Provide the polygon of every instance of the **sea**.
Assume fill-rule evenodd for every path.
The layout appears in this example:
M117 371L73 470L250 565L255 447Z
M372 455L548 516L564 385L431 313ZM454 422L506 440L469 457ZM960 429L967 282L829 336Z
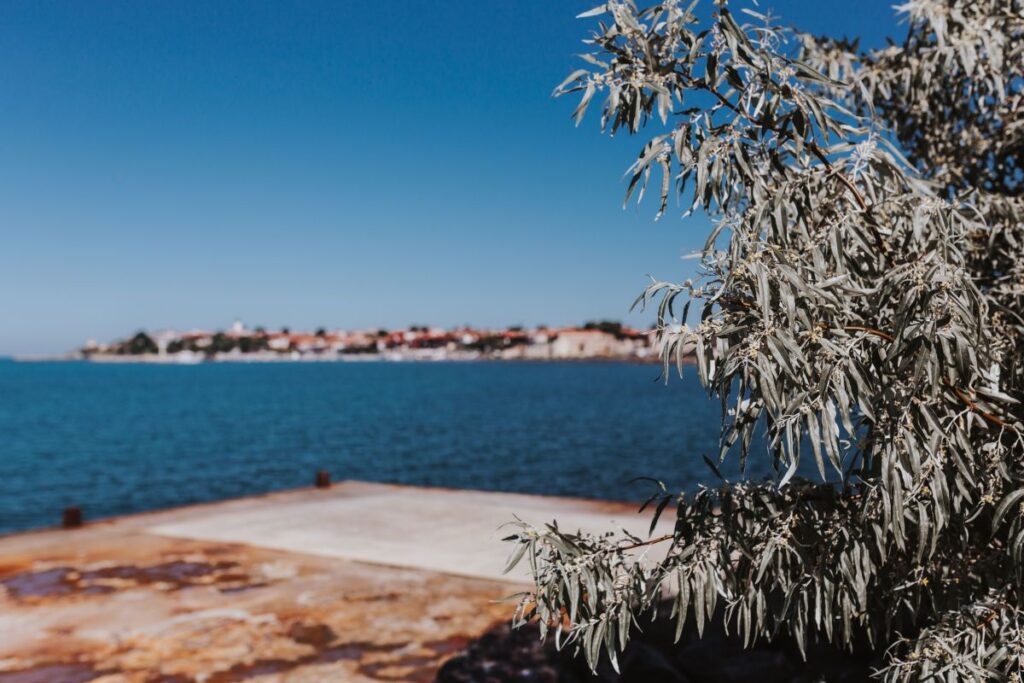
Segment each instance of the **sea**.
M692 367L665 382L658 365L605 362L511 362L211 363L185 366L169 365L0 361L0 534L57 525L66 506L80 506L87 520L312 485L316 471L327 470L333 478L621 500L643 500L653 487L639 476L661 480L670 488L683 490L718 481L701 456L717 454L721 410L718 402L708 398ZM770 473L766 455L752 459L745 476L759 478ZM723 476L738 476L737 468L725 466Z

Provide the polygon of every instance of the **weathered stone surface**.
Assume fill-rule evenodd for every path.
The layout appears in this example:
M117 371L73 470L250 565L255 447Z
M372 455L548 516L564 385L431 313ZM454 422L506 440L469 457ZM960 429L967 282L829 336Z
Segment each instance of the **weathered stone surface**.
M430 571L365 564L336 558L224 543L170 538L149 532L144 518L129 518L68 531L51 531L0 538L0 683L262 683L432 681L441 664L509 614L510 605L499 600L517 589L507 583L453 576ZM172 519L176 513L161 513L157 521Z
M73 530L60 530L0 537L0 683L260 683L432 681L442 663L462 652L470 641L509 618L513 605L500 599L523 588L501 572L509 550L498 527L516 514L537 524L556 518L571 527L606 529L617 519L647 527L632 505L519 495L344 482L327 489L309 489L104 521ZM572 681L561 672L567 657L559 652L549 664L544 651L531 661L533 642L513 642L513 658L477 665L463 658L448 670L463 666L463 680ZM656 683L669 670L650 653L629 665ZM495 650L482 659L496 661L504 646L500 638L475 650Z

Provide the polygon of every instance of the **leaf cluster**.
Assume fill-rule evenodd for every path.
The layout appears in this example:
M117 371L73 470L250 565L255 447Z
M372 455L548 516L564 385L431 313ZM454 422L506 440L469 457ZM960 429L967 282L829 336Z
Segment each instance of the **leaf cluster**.
M537 618L595 662L600 654L621 649L637 616L671 594L680 630L691 615L699 629L719 610L748 643L787 630L800 644L819 637L847 648L862 637L889 655L881 677L891 681L1008 679L1021 675L1021 580L1024 569L1024 367L1024 175L1020 153L1024 139L1024 13L1016 0L913 0L900 8L907 18L907 39L881 50L861 53L855 43L791 33L755 11L737 16L721 1L709 26L697 19L696 6L670 0L641 8L628 0L611 0L583 16L599 18L581 68L556 89L556 94L578 93L577 121L600 100L601 126L610 132L655 129L630 168L626 199L643 196L655 178L661 215L674 198L711 218L714 226L700 254L700 276L682 283L655 281L637 301L657 308L666 374L693 353L701 382L724 406L720 460L734 454L745 464L763 428L777 476L772 482L726 484L688 498L661 493L658 515L671 504L677 516L673 535L657 539L585 535L525 528L512 539L532 565L537 588L521 605L519 618ZM802 481L795 473L806 458L813 459L820 481ZM647 557L655 539L668 548L656 562Z

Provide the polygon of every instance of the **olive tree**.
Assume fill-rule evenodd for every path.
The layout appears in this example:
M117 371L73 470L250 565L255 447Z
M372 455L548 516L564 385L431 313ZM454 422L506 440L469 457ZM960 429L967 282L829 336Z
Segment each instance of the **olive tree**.
M723 405L720 458L770 457L774 479L715 484L688 495L659 490L652 498L654 515L675 514L673 533L643 539L624 533L595 535L519 525L511 565L528 560L536 586L519 604L517 622L537 619L543 633L579 649L594 666L603 651L614 660L640 616L670 601L679 632L689 620L700 630L715 614L748 643L788 633L803 648L813 640L848 648L865 641L885 656L877 677L887 680L1019 680L1024 670L1024 355L1024 4L1019 0L911 0L900 7L907 34L883 49L861 50L856 41L814 37L782 28L755 11L732 12L723 0L701 21L697 7L670 0L648 6L613 0L580 16L594 23L584 67L570 75L555 94L580 93L575 119L599 105L602 130L647 136L630 172L626 198L656 195L660 215L679 202L681 211L704 213L713 227L700 253L699 276L684 282L654 281L637 302L656 307L666 375L693 350L699 380ZM817 476L802 478L808 462ZM665 550L649 561L655 543Z

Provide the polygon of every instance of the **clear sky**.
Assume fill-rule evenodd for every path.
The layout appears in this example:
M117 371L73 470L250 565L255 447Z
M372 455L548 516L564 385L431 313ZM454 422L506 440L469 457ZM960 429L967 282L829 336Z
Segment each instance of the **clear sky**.
M692 266L678 259L701 244L707 222L670 215L655 224L652 206L622 211L623 174L641 141L602 138L594 116L574 131L569 116L575 102L552 100L551 90L573 67L588 25L572 17L594 3L574 0L435 0L288 2L6 0L0 7L0 354L61 352L92 338L106 340L144 328L227 327L234 318L271 327L448 325L568 324L601 317L648 324L653 315L625 316L646 275L684 279ZM760 6L811 32L863 35L871 45L900 32L888 1L763 0Z

